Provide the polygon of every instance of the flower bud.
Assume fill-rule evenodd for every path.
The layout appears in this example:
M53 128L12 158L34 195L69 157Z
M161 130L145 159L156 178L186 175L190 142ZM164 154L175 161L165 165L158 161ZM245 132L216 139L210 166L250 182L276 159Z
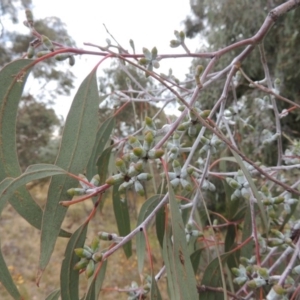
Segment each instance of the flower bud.
M119 172L124 173L128 172L127 171L126 165L124 161L122 159L118 158L117 157L115 164Z
M172 48L176 48L180 46L181 44L181 42L177 40L171 40L170 43L170 47Z
M277 284L273 285L272 289L274 290L276 294L282 296L286 294L287 293L286 289L284 289L281 285Z
M285 237L281 232L275 229L271 229L270 231L272 234L273 235L278 238L280 239L284 239Z
M258 271L257 271L260 276L264 279L268 279L269 277L269 273L267 268L259 268Z
M77 196L84 195L86 192L86 190L82 188L71 188L67 190L67 194L73 197L73 196Z
M164 150L162 149L153 149L149 150L148 154L149 158L153 159L157 159L162 157L164 154Z
M236 284L240 285L240 286L244 284L247 280L247 277L237 277L235 278L234 278L233 282Z
M140 59L139 59L138 63L143 66L147 66L149 64L149 60L144 57Z
M141 196L144 196L145 194L145 193L144 189L142 185L139 181L135 181L134 184L134 188L137 193Z
M230 186L235 189L239 189L240 188L240 184L236 181L234 179L230 178L229 179L227 176L226 181L229 185Z
M148 131L145 136L143 148L147 151L151 149L154 141L154 137L152 132L150 131Z
M86 268L86 277L89 278L94 274L95 268L95 262L92 260L90 260Z
M274 204L279 204L283 202L284 202L284 197L277 197L272 200L274 200Z
M158 52L156 47L153 47L151 51L151 53L152 59L156 59L157 55Z
M142 173L138 175L137 174L137 179L141 181L147 181L152 179L154 177L150 174L148 173Z
M28 48L27 53L27 58L29 58L29 59L33 57L34 53L34 47L30 45Z
M41 35L42 41L42 42L48 50L52 51L53 53L54 49L52 42L47 36L43 35Z
M273 239L268 241L268 246L271 247L276 247L281 245L285 242L281 239L275 238Z
M142 147L141 143L139 141L136 137L132 136L129 136L128 141L129 145L133 148L138 147Z
M56 60L61 61L68 59L70 55L67 53L62 53L55 56L55 58Z
M292 273L295 274L300 275L300 265L297 265L297 266L293 268Z
M100 252L96 252L98 253L94 253L92 257L92 259L96 262L100 262L102 259L103 258L103 254Z
M176 160L175 159L172 163L172 166L174 171L177 176L180 176L181 172L181 167L180 163Z
M133 149L133 151L134 155L135 155L140 158L143 157L147 156L146 155L146 151L145 149L140 147L137 147Z
M31 10L27 9L25 11L27 21L30 25L31 27L33 24L34 19L33 21L33 15Z
M177 129L179 131L184 131L191 125L190 121L186 121L188 122L185 122L179 125Z
M186 180L182 178L180 178L180 182L182 186L185 190L190 192L191 190L192 192L193 188L191 184Z
M35 55L40 58L41 57L50 53L49 51L40 51Z
M78 248L74 249L75 254L80 257L83 258L91 259L90 258L92 257L92 253L91 253L87 250L83 248Z
M103 232L98 232L98 235L100 239L105 241L109 241L113 240L113 235L109 233Z
M90 182L92 185L97 187L98 185L99 187L100 182L100 178L99 174L97 174L93 176Z
M180 179L179 178L175 178L171 180L170 183L172 186L172 187L176 188L179 184L180 183Z
M157 69L160 67L160 63L156 60L153 60L152 63L153 67Z
M96 236L95 236L92 241L91 244L91 246L90 246L93 252L93 253L97 251L98 251L99 247L99 242L100 242L98 237Z
M85 258L82 258L80 261L75 264L74 269L74 270L78 270L85 269L89 262L89 259Z
M75 59L74 55L70 55L69 58L69 64L70 66L74 66L75 64Z
M110 177L106 180L106 184L112 185L117 184L124 182L124 179L125 175L123 174L117 174L115 175L114 175Z

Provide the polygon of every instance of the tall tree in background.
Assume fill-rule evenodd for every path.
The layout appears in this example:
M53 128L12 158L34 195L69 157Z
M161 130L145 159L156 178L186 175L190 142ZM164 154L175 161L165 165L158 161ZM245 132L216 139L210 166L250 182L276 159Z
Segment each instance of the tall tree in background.
M53 131L55 127L62 126L62 122L57 116L52 108L48 108L58 95L69 95L73 85L74 76L71 71L64 68L60 71L58 62L54 59L52 59L35 67L32 73L33 77L37 78L40 86L39 92L32 95L33 90L27 90L24 95L20 103L20 110L18 116L17 133L17 145L19 156L20 164L23 169L29 165L38 161L48 163L54 161L58 145L58 141L53 138ZM19 58L26 54L30 42L34 39L27 30L24 34L17 31L23 26L20 24L25 18L25 9L32 5L32 0L20 0L10 1L0 0L1 29L0 44L0 68L14 59ZM59 18L54 17L50 17L43 20L35 20L34 25L38 32L47 36L52 40L62 43L69 42L72 46L74 43L69 36L65 26ZM50 83L53 88L45 88ZM35 85L38 90L39 86ZM46 146L47 151L44 150Z
M273 8L285 2L281 0L265 1L253 1L249 0L241 1L226 0L222 1L210 1L190 0L192 14L185 19L185 26L186 36L190 38L198 37L204 46L198 51L215 51L224 47L253 36L259 30L257 25L263 23L268 13ZM235 122L235 133L242 132L246 133L243 139L236 137L240 147L254 160L259 160L268 165L273 164L276 159L275 147L276 141L267 146L260 143L266 134L271 135L275 134L277 128L272 120L274 112L270 108L270 99L264 93L250 87L245 79L238 84L235 92L228 95L226 104L227 110L225 114ZM290 13L280 17L265 37L263 43L267 62L273 82L277 81L278 93L300 104L299 90L300 74L298 67L299 62L298 47L300 43L299 28L300 24L300 10L295 10ZM257 47L242 64L242 68L253 81L260 81L264 79L264 72L260 57L260 51ZM292 139L300 136L297 122L300 118L299 110L291 110L288 115L282 118L281 122L284 135L283 144L288 145ZM199 96L203 107L211 107L223 90L214 87L206 90ZM221 70L230 63L235 56L243 50L238 48L222 56L216 65L214 71ZM279 113L291 106L282 101L277 102ZM208 64L205 60L198 59L193 62L192 70L199 64Z
M258 24L262 24L268 12L272 9L285 1L279 0L265 1L261 0L255 1L248 0L240 1L229 0L217 1L190 0L191 9L193 14L185 19L186 35L191 38L198 36L208 42L207 50L212 51L220 49L225 46L252 36L257 32ZM299 88L300 76L300 72L297 67L300 59L298 52L300 41L299 26L300 28L300 10L295 10L290 13L283 16L278 20L264 40L264 44L268 65L271 73L276 78L280 79L280 91L286 97L291 99L297 103L300 103L300 92ZM263 79L263 69L261 63L256 58L260 55L257 48L246 61L244 61L242 67L254 81ZM299 113L293 110L283 121L283 127L288 131L289 135L295 136L299 136L299 132L295 126L295 121L299 120ZM241 49L237 49L229 56L223 56L217 66L218 70L227 65ZM279 111L285 107L284 102L279 102ZM250 89L243 84L240 94L244 93L245 89ZM251 94L252 90L247 92Z

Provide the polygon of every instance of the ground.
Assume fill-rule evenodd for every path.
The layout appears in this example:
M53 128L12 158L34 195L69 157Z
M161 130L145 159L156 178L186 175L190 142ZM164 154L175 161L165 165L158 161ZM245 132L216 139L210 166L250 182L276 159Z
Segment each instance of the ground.
M38 300L45 299L48 294L52 291L59 288L60 269L65 249L68 239L62 238L58 239L50 262L41 280L40 287L36 286L35 282L39 258L40 240L40 231L35 229L19 216L11 206L7 205L1 216L0 223L0 231L2 252L16 284L25 300ZM140 278L137 269L137 262L135 252L135 245L133 242L133 256L127 260L122 249L113 254L109 260L105 279L101 295L101 299L127 299L128 294L115 291L118 288L124 288L130 285L133 279L139 284ZM117 232L110 195L107 195L102 213L98 212L96 216L90 223L88 231L88 242L100 231L112 232ZM85 203L73 205L69 208L63 225L64 229L73 232L81 225L89 214L92 208L92 201L88 199ZM150 231L150 242L153 256L154 266L156 273L163 264L160 253L159 245L154 236L154 227ZM36 185L31 191L37 203L43 207L48 186L46 183L42 185ZM12 299L0 282L0 300L8 300ZM81 278L80 294L83 295L87 284L84 274ZM166 289L165 285L166 279L164 278L159 285L164 295ZM145 273L150 274L148 260L146 257L145 266ZM136 207L140 207L142 199L138 199L138 203ZM132 229L137 220L133 216Z

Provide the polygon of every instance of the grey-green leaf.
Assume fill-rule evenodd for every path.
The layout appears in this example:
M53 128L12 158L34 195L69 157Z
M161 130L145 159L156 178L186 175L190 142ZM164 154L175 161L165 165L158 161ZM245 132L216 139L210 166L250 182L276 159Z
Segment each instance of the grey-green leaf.
M46 164L39 164L33 165L28 167L24 173L17 177L12 179L8 178L0 183L0 203L4 202L4 203L12 197L15 191L20 187L32 181L55 175L67 173L62 169L54 165ZM9 184L7 183L9 179Z
M179 211L178 203L176 201L175 195L170 184L168 184L169 194L169 202L171 219L172 235L172 241L171 238L171 231L168 225L164 236L163 255L166 267L170 296L171 299L179 300L188 299L198 299L197 285L193 269L187 247L186 236L183 221Z
M120 236L125 236L131 232L130 226L130 222L128 206L126 200L125 202L121 201L120 196L118 190L119 186L114 184L113 189L113 207L119 233ZM131 240L123 246L124 251L127 258L129 258L132 254L132 245Z
M98 113L99 99L96 76L96 69L94 69L85 79L80 86L76 94L67 117L63 133L60 149L56 160L56 164L71 173L75 174L82 173L88 162L93 149L98 127ZM43 218L41 237L41 249L39 267L40 270L38 276L40 277L43 271L49 262L59 231L59 229L64 218L67 209L59 204L60 201L68 198L66 191L70 188L78 186L78 182L74 179L63 175L52 178L49 189L48 196Z
M161 199L161 195L155 195L151 197L142 205L142 206L140 210L137 222L137 227L145 220L157 205ZM141 275L142 273L144 264L145 252L145 240L144 233L145 232L141 231L137 233L136 238L136 247L138 262L138 270Z
M75 300L79 299L78 289L79 279L79 271L74 269L75 264L81 259L75 254L74 249L83 247L85 242L88 225L89 224L85 223L77 229L71 237L69 241L65 251L65 255L62 263L60 276L61 290L61 300Z
M106 260L102 262L101 268L99 272L96 277L95 276L89 286L87 293L84 299L85 300L93 300L100 299L99 296L103 282L105 278L105 276L107 265L108 260Z
M96 164L99 157L102 153L106 145L110 138L113 128L114 130L115 124L115 118L114 117L110 118L109 118L102 123L97 133L95 144L90 158L87 167L87 178L92 178L96 173L97 175L97 166Z
M0 72L0 181L7 177L18 177L21 173L16 150L16 120L19 103L25 83L33 60L19 59L7 64ZM21 187L10 199L9 202L20 215L30 224L40 230L41 226L43 212L33 199L25 187ZM1 206L0 213L3 207L3 206Z
M47 296L45 300L58 300L60 296L60 289L58 289L52 292Z

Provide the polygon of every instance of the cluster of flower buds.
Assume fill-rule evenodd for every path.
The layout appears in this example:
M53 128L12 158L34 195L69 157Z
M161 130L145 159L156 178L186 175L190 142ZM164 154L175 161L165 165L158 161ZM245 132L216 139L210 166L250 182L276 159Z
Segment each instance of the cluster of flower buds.
M268 97L267 95L262 98L256 98L254 99L254 103L258 106L259 110L263 111L268 110L273 108L271 104L270 103L269 95Z
M233 268L231 269L232 273L237 277L232 281L235 283L239 285L243 285L245 282L249 281L249 277L248 276L251 270L252 270L252 266L245 268L244 265L240 264L239 267L240 268Z
M287 245L293 247L295 247L294 246L293 242L291 238L286 236L281 232L275 229L271 229L270 232L273 237L274 235L274 238L270 238L269 236L268 242L268 246L271 247L275 247L283 245Z
M152 72L153 71L153 67L155 68L159 68L160 66L157 55L157 49L155 46L151 51L151 52L146 48L144 47L143 49L144 57L139 60L139 64L143 66L147 67L147 70ZM148 75L150 74L146 74L146 77L150 76Z
M196 106L193 108L194 109L189 111L189 119L186 121L180 124L177 129L179 131L188 131L188 135L192 137L195 136L196 136L200 129L200 123L198 119L198 115L203 118L205 119L209 116L210 112L210 110L206 110L202 111L201 109Z
M100 178L98 174L94 175L90 182L88 180L85 175L79 174L79 176L83 181L80 180L79 182L81 186L81 188L71 188L66 192L71 196L79 196L92 193L96 187L98 187L100 183ZM84 182L88 182L91 184L89 185Z
M208 139L203 136L201 138L201 142L203 145L199 152L200 155L202 155L210 150L212 154L215 154L217 152L217 148L224 143L215 135L213 135L211 139Z
M252 289L256 289L268 284L269 284L269 280L270 278L268 269L256 266L253 266L253 270L252 275L253 279L247 281L247 286Z
M74 267L75 270L79 270L81 271L85 270L86 277L89 278L94 274L95 269L95 265L102 260L103 255L99 250L100 246L99 243L100 241L98 237L95 237L92 241L92 242L90 246L84 245L84 247L82 248L78 248L74 249L75 254L81 258L80 260Z
M138 282L133 281L128 289L128 296L127 300L133 300L146 299L146 295L150 292L151 288L151 278L152 277L148 276L146 278L146 283L141 287L136 283Z
M242 75L240 71L237 71L235 75L232 80L233 80L233 85L234 87L238 87L241 81L242 77Z
M107 179L106 183L110 185L119 185L119 192L121 196L123 200L127 189L133 187L136 192L141 196L145 195L144 188L141 182L151 180L153 176L149 173L144 172L146 166L146 162L150 159L154 160L162 157L165 152L161 149L153 149L156 129L154 122L151 118L146 118L145 122L146 126L146 132L144 136L144 140L143 145L136 137L132 136L129 137L128 140L129 151L122 156L123 157L116 160L116 166L119 173L112 176Z
M291 212L291 206L298 203L299 199L293 198L292 197L291 193L287 192L285 192L284 196L272 197L271 193L270 192L266 186L263 186L260 193L263 197L262 203L266 206L268 207L268 211L269 217L276 220L278 216L275 211L275 207L283 203L284 208L285 209L281 212L285 214L290 214Z
M180 143L180 137L178 133L176 131L173 135L172 140L172 142L168 142L167 144L168 154L168 161L172 161L176 159L177 159L178 155L182 152L182 149Z
M36 57L41 57L48 54L52 52L54 52L54 46L52 42L47 36L41 34L40 38L38 38L29 43L29 46L27 52L27 56L29 59L33 58L33 57L35 53L35 48L40 47L38 46L42 45L48 50L42 50L36 53ZM72 66L75 64L75 59L73 54L67 53L63 53L55 56L56 60L61 61L68 59L69 61L69 65ZM26 20L22 23L27 27L31 29L34 29L34 21L32 11L27 9L25 12L26 16Z
M175 48L176 48L184 44L185 37L185 33L182 31L178 32L176 29L174 32L174 34L176 38L176 40L171 40L170 43L170 47Z
M272 143L277 140L280 135L279 133L272 134L268 129L264 129L262 132L261 136L261 140L263 145L268 145Z
M223 118L231 125L235 125L237 121L241 120L241 118L239 115L240 111L245 107L247 99L245 96L242 96L235 104L224 111Z
M296 164L300 164L300 141L296 141L296 139L293 143L293 145L289 147L289 148L285 150L284 156L283 158L285 162L285 164L290 165Z
M203 237L203 233L201 231L193 229L193 225L191 223L187 223L187 224L185 228L186 238L187 244L189 244L191 240L191 238L195 238L196 239L200 237Z
M172 163L173 171L175 172L168 172L168 177L169 175L170 182L173 188L176 189L180 186L182 186L183 189L190 192L193 188L191 184L188 179L189 174L188 173L186 170L182 170L180 163L176 160L175 159Z
M209 178L205 178L203 181L201 189L206 191L210 191L212 192L216 191L216 188L214 184L207 179ZM196 170L192 168L188 168L187 172L193 177L197 179L200 179L202 176L202 174L199 174ZM198 158L198 163L201 167L202 165L201 163Z
M235 190L231 196L231 200L236 200L242 197L246 199L249 199L250 195L249 184L242 172L240 169L237 173L237 176L236 174L235 179L230 178L226 178L226 182Z

